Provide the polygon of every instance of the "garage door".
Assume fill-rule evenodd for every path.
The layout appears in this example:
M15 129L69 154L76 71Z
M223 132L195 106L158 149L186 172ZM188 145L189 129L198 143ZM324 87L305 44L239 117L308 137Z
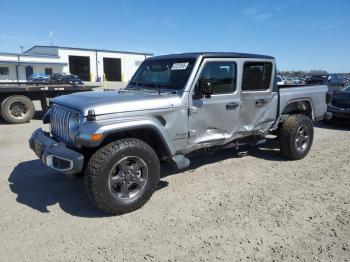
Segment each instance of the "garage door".
M115 58L103 58L104 69L105 79L108 81L122 81L121 76L121 59Z
M70 73L78 76L84 81L90 81L90 57L82 56L69 56L69 63Z

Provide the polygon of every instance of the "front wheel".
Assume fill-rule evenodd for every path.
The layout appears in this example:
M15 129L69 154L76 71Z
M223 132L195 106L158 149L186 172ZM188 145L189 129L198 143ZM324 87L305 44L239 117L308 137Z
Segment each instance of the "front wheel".
M98 150L90 159L87 166L85 174L85 185L88 195L94 204L100 209L109 214L117 215L127 213L136 210L145 204L152 195L156 188L159 180L160 172L160 166L158 156L150 146L141 140L132 138L118 140L111 143Z
M282 125L279 131L279 137L280 151L283 156L292 160L298 160L304 158L308 153L312 145L314 133L313 124L312 120L306 115L299 114L297 115L290 115L287 119Z

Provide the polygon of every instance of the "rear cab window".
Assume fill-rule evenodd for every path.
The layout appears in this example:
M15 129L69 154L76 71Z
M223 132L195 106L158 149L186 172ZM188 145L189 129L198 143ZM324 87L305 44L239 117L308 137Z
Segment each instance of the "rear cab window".
M242 87L242 91L265 91L269 89L271 80L272 72L272 68L273 66L271 62L246 62L244 63L243 72Z

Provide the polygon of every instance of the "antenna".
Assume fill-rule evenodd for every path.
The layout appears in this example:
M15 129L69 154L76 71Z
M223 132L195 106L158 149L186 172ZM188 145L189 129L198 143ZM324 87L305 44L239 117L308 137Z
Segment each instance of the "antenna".
M50 37L50 45L53 46L53 31L51 31L49 35Z

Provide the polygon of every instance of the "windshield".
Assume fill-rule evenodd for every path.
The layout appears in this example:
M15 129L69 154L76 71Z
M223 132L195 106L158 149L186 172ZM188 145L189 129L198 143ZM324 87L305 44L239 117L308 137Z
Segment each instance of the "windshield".
M350 93L350 85L346 87L342 90L345 92Z
M148 60L144 61L139 68L129 83L128 88L138 88L157 89L161 88L164 89L168 89L176 91L183 89L186 84L191 73L195 63L195 59L182 59L170 59Z

